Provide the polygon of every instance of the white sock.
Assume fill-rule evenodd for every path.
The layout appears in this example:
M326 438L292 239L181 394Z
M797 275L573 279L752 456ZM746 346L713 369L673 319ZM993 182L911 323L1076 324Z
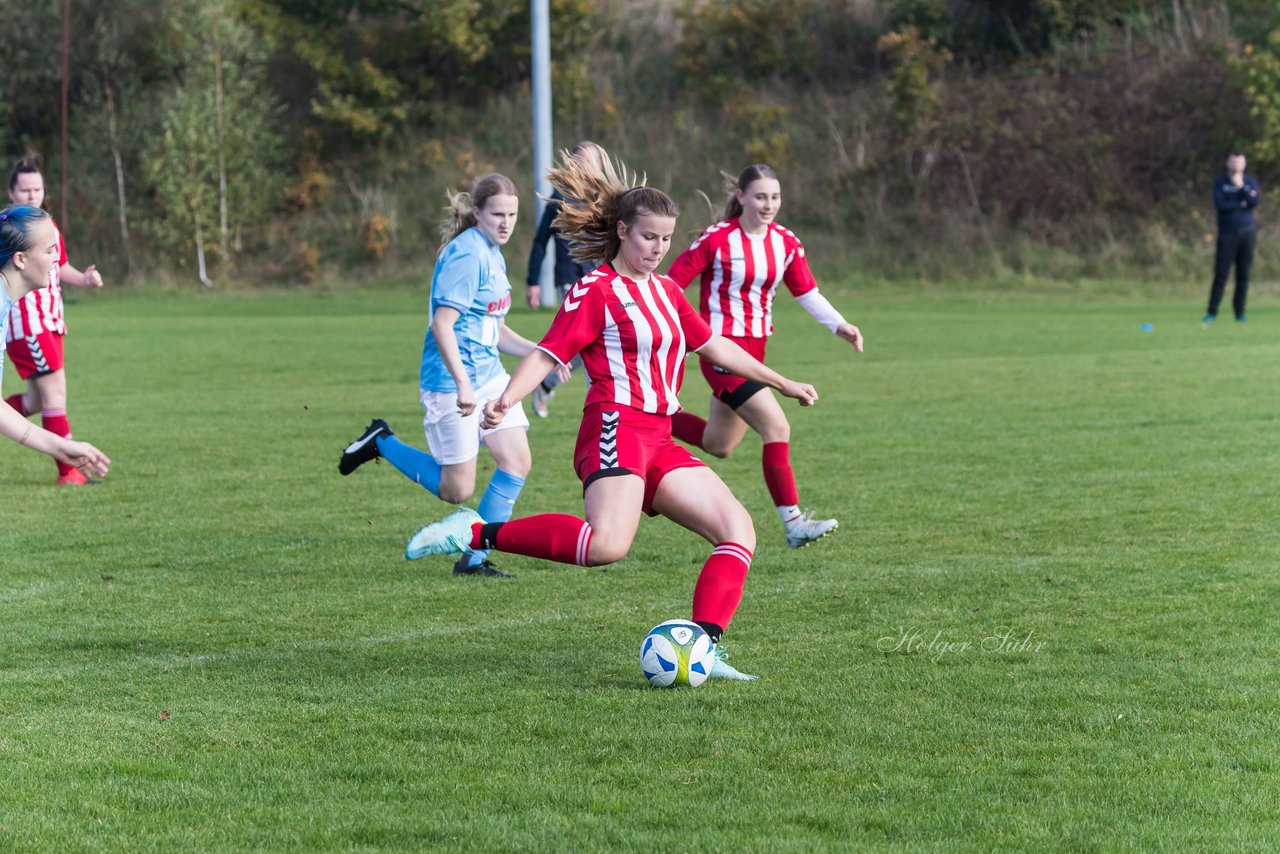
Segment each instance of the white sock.
M791 522L801 517L801 513L800 508L796 505L778 506L777 511L784 524Z

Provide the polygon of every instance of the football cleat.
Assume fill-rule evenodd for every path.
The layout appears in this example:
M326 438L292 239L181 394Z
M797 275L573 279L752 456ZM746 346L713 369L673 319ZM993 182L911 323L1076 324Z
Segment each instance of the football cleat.
M1217 317L1213 314L1206 314L1202 319L1202 324L1209 324L1214 322Z
M800 516L784 524L787 545L794 549L801 548L821 538L826 536L838 527L838 521L834 519L821 520L812 518L812 512L805 512Z
M455 564L453 568L453 575L467 576L476 575L497 578L515 578L515 574L501 571L490 561L486 559L475 565L470 564L471 554L463 554Z
M380 436L390 436L394 435L386 422L381 419L374 419L364 432L345 448L340 459L338 467L340 474L344 476L348 475L364 463L377 458L381 456L376 440Z
M717 644L714 649L715 662L709 674L709 678L719 678L744 681L758 680L758 676L743 673L727 663L729 655L721 644Z
M441 520L426 526L418 531L410 540L406 549L406 559L416 560L429 555L443 555L464 554L470 552L471 529L474 524L483 523L483 519L473 509L462 507Z
M87 476L80 469L73 469L66 474L58 476L56 480L56 485L65 485L69 486L84 485L97 485L102 483L101 480Z
M554 389L548 389L540 383L534 390L532 394L532 408L535 414L540 418L547 418L549 414L549 402L554 397L555 393Z

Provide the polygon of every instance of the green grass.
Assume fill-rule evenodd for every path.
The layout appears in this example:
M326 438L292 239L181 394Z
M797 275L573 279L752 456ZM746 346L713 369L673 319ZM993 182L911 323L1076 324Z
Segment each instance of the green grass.
M762 679L674 692L648 689L638 671L637 646L651 624L683 615L706 545L663 519L645 521L629 558L593 571L501 556L516 582L452 578L449 560L404 561L405 537L447 508L382 464L339 478L337 452L376 414L421 446L415 385L425 297L406 291L161 298L127 293L84 296L68 310L72 424L116 460L105 486L55 490L49 461L4 444L6 526L0 536L0 850L402 849L735 850L896 849L1275 849L1280 843L1280 692L1276 691L1280 347L1273 303L1259 302L1248 325L1198 326L1199 302L1113 298L1082 303L1074 296L894 294L886 289L857 301L869 350L858 359L784 299L770 361L823 393L815 410L789 408L802 503L842 520L838 534L800 553L787 550L759 474L757 438L715 466L755 516L761 539L745 598L729 634L735 663ZM518 510L579 512L581 491L569 464L583 386L575 381L531 432L536 464ZM705 412L706 389L693 369L684 403ZM551 316L517 311L512 323L535 336Z

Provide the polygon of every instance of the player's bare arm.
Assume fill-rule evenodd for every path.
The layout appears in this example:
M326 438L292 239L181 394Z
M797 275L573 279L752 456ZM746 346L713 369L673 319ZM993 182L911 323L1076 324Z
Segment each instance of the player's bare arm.
M90 265L82 272L70 264L64 264L59 271L60 280L74 286L88 288L101 288L104 284L103 278L95 265Z
M447 370L457 386L457 402L459 414L468 416L476 407L474 392L462 361L453 325L462 315L457 309L447 306L441 306L434 312L431 323L431 330L441 357Z
M810 406L818 400L817 392L812 385L797 382L784 377L755 359L734 342L714 333L707 345L697 351L698 355L715 365L744 378L758 382L777 390L785 396L798 400L802 406Z
M545 351L535 348L521 362L514 371L506 388L500 396L485 405L482 426L486 429L491 429L501 422L506 412L531 392L553 368L561 367L559 363Z

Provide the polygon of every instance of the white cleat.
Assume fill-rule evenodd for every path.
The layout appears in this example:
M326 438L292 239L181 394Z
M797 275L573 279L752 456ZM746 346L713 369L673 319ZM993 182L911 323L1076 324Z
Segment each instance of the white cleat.
M758 680L758 676L743 673L726 662L730 654L718 643L714 651L715 660L709 678L719 678L744 681Z
M541 383L534 388L532 395L532 408L535 414L540 418L547 418L549 414L549 402L554 397L555 393L554 389L548 391Z
M406 549L406 559L416 560L429 555L453 555L470 552L471 530L474 524L483 523L481 516L473 510L463 507L441 520L426 526L418 531L410 540Z
M795 549L804 547L811 543L828 535L838 527L838 521L834 519L821 520L812 518L812 512L805 512L800 516L784 524L786 540L789 547Z

